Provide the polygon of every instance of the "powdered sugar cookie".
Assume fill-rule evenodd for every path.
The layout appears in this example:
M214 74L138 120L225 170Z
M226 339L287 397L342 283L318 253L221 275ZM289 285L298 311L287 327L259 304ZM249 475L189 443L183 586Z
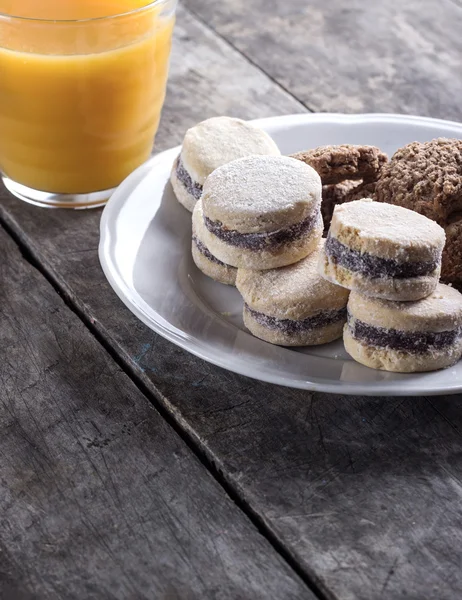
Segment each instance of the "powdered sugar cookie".
M321 240L317 250L297 263L282 268L260 271L239 269L236 281L236 285L244 300L244 324L257 337L274 344L290 346L299 346L324 344L341 337L344 324L346 320L346 308L349 292L344 288L332 284L321 277L316 270L320 250L325 240Z
M202 199L202 207L205 227L203 239L213 255L226 264L236 267L252 269L267 269L281 267L295 262L305 257L316 248L322 235L322 220L320 212L321 196L321 182L318 174L310 167L292 158L279 156L251 156L234 161L215 170L205 181Z
M371 296L392 300L408 301L420 299L430 294L435 288L438 282L441 269L441 258L445 240L444 230L437 224L424 216L407 209L366 199L340 205L335 208L324 252L321 257L319 268L324 277L335 283Z
M413 302L397 302L369 297L352 291L348 304L348 321L344 331L344 341L347 352L357 361L371 368L397 372L408 372L431 371L451 366L462 357L462 296L457 290L439 283L433 293L424 299Z
M171 181L176 197L185 208L192 212L197 201L201 197L203 185L207 177L217 168L236 159L251 155L279 155L280 151L270 136L262 130L242 120L228 117L215 117L204 121L188 130L185 136L181 152L175 161L171 174Z

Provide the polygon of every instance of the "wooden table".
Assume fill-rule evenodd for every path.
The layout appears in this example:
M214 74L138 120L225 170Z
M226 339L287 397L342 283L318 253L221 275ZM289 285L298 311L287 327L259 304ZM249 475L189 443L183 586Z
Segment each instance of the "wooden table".
M1 190L0 378L0 597L6 599L230 599L453 600L462 597L462 397L374 398L335 396L278 388L226 372L187 354L147 329L121 304L103 277L97 258L99 212L44 211L18 201ZM179 10L168 93L156 150L179 144L186 129L206 117L225 114L246 118L311 111L414 113L461 121L462 3L458 0L185 0Z

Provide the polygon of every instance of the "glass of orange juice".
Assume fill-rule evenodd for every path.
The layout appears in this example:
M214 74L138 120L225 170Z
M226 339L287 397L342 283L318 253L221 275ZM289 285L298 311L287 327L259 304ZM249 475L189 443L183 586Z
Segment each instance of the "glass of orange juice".
M0 0L0 169L5 186L17 197L40 206L86 208L102 205L127 175L149 158L158 126L165 93L176 0Z

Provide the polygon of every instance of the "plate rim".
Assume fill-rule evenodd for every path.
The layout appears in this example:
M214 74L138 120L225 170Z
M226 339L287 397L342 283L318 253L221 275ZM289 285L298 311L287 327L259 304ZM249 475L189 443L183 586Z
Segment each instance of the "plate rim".
M209 363L229 371L258 381L295 389L349 396L356 395L377 397L382 396L396 397L401 396L432 396L456 394L462 392L462 383L436 386L428 390L418 389L402 389L399 381L353 383L337 381L333 383L321 383L309 380L293 381L289 378L283 380L280 375L272 377L270 373L259 376L238 368L232 368L219 359L214 359L213 353L208 354L201 351L200 347L191 347L184 338L178 337L175 331L148 317L130 296L130 288L123 279L117 275L117 268L108 260L109 253L104 252L111 240L108 224L113 214L117 214L125 203L149 174L157 161L163 161L167 154L172 154L172 159L180 152L181 144L155 155L129 175L117 188L105 206L100 219L100 237L98 249L98 255L101 267L105 276L113 290L127 308L151 330L186 351ZM357 123L375 121L401 122L427 125L450 127L459 130L462 136L462 123L423 116L388 113L370 113L354 114L332 113L299 113L248 120L256 125L266 127L288 124L293 126L300 122L332 122ZM164 320L159 314L159 319Z

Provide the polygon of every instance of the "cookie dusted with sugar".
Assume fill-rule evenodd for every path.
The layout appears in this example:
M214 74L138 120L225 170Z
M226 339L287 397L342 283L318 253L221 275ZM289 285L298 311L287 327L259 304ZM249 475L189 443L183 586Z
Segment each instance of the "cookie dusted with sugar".
M288 346L300 346L324 344L341 337L346 317L346 308L349 291L325 280L316 272L320 249L324 243L322 239L319 248L307 257L292 265L277 269L258 271L239 269L236 284L245 302L243 315L246 327L257 337L273 344Z
M226 264L215 257L210 251L203 240L203 232L205 226L203 220L202 203L199 199L194 209L192 221L192 253L193 259L197 267L207 276L221 283L234 286L236 281L237 269Z
M240 159L218 168L206 180L203 191L202 204L204 222L203 239L209 249L220 261L235 267L259 270L276 268L291 264L307 256L317 247L322 235L323 226L320 212L321 196L321 183L319 175L309 166L292 158L280 156L253 156Z
M186 133L181 152L174 163L171 174L171 181L176 197L183 206L192 212L197 201L201 196L204 183L207 177L217 168L236 159L251 155L279 155L280 151L270 136L262 130L242 120L223 116L208 119L189 129Z
M348 305L348 321L344 333L344 342L347 352L358 362L371 368L404 373L430 371L448 367L456 363L462 356L462 296L456 289L439 283L433 293L425 299L413 302L397 302L368 297L355 292L351 293Z
M427 297L435 288L440 277L442 252L445 242L445 232L437 223L413 211L400 207L365 199L337 206L334 211L331 224L324 251L319 262L320 273L330 281L370 296L397 301L412 301Z

